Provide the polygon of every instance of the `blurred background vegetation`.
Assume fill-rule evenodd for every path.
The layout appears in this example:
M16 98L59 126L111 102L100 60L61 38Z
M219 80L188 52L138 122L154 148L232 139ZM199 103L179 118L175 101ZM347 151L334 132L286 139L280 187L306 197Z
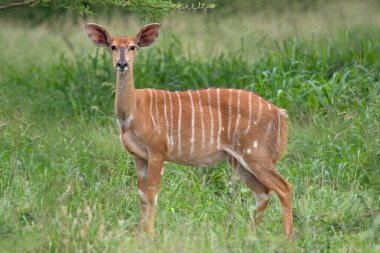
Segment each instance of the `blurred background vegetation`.
M379 188L380 147L380 1L372 0L292 0L208 1L204 4L214 3L218 7L206 10L187 8L166 15L151 15L131 9L88 5L97 14L89 15L68 8L24 7L0 11L0 251L65 252L301 252L378 252L380 243ZM141 49L135 63L135 83L138 88L150 87L171 90L181 90L210 87L231 87L249 89L289 111L290 132L288 152L276 168L294 185L294 215L297 241L291 245L281 236L282 216L277 198L273 197L261 227L255 232L246 229L256 203L249 190L225 164L209 169L194 169L167 163L157 211L157 242L153 246L138 235L138 207L134 161L123 149L119 142L113 109L115 75L108 51L93 46L83 30L86 22L94 22L105 26L111 34L133 36L148 22L160 22L162 26L160 37L152 47ZM198 6L198 1L182 0L183 4ZM16 1L5 0L0 5Z

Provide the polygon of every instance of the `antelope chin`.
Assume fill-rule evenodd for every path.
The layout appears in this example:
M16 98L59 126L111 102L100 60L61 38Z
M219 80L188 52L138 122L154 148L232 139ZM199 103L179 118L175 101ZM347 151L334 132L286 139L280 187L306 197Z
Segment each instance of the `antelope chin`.
M117 67L116 66L116 70L121 72L125 72L128 71L129 68L128 67L121 69L123 68Z

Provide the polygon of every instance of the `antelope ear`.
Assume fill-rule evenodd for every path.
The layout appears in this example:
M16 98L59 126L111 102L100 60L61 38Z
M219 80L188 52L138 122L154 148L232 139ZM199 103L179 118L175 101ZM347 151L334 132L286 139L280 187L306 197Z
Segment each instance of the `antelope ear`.
M93 23L88 23L87 25L86 23L85 29L88 36L94 44L100 47L107 47L111 45L112 39L108 32L103 27Z
M140 47L144 47L149 46L154 43L158 36L159 35L160 25L159 23L153 23L148 25L147 25L141 29L139 33L136 35L135 40L138 46Z

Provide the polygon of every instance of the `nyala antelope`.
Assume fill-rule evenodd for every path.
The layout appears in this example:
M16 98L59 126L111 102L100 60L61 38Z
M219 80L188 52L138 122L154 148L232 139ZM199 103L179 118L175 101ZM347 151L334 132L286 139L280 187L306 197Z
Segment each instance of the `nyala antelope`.
M135 37L113 37L101 26L89 22L85 27L88 36L96 46L109 48L112 52L113 64L117 74L115 101L115 113L119 124L121 144L135 158L140 202L140 220L142 228L154 239L154 221L159 189L164 171L164 160L184 165L201 166L215 166L225 159L239 173L242 179L253 192L256 199L255 224L259 223L268 204L269 196L272 191L278 195L283 209L284 229L286 236L293 238L292 201L292 187L275 169L274 164L280 159L287 145L287 133L286 112L252 92L246 90L217 88L173 92L154 89L135 89L133 75L134 61L139 49L153 44L159 35L160 24L156 23L150 24L142 28Z

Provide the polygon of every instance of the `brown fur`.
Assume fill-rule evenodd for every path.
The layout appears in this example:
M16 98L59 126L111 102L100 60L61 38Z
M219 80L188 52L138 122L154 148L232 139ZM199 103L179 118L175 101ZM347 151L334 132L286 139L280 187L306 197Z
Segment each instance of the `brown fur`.
M128 68L125 72L117 71L117 77L115 101L115 112L120 125L120 139L125 149L135 157L141 208L141 226L153 239L154 233L154 216L157 198L163 171L163 161L172 161L180 164L200 166L213 166L227 159L233 168L237 170L244 181L257 197L256 218L256 225L260 221L269 202L268 196L273 190L279 197L282 205L284 217L285 232L289 237L293 237L292 204L291 185L275 170L274 165L284 153L287 145L287 135L286 112L250 91L233 89L207 89L191 91L173 92L151 89L134 89L133 62L138 51L131 48L151 45L159 34L159 24L152 24L145 27L133 38L123 37L111 37L103 28L93 24L88 24L85 29L93 42L99 46L115 47L112 54L115 68L120 56L119 47L126 48L125 58L128 64Z

